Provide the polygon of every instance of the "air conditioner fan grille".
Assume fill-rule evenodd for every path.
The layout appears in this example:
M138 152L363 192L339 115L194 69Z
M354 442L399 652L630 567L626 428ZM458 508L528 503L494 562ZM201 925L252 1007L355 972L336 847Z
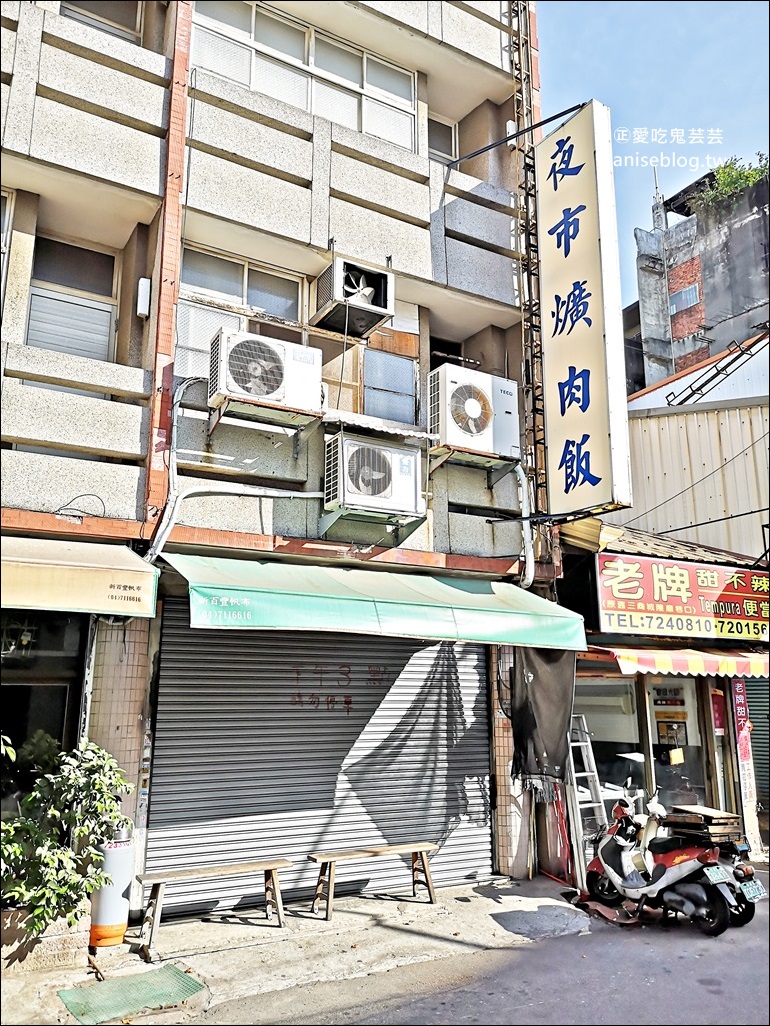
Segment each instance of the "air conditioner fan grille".
M458 386L452 393L450 401L450 409L453 420L464 433L471 435L478 435L483 433L490 425L493 415L492 405L486 394L475 385L466 383Z
M356 446L348 456L346 466L348 480L355 490L361 494L372 496L389 494L392 484L392 471L390 458L383 450L366 446Z
M239 390L258 397L267 397L281 392L284 381L284 358L281 350L258 339L250 339L234 344L228 356L228 374Z

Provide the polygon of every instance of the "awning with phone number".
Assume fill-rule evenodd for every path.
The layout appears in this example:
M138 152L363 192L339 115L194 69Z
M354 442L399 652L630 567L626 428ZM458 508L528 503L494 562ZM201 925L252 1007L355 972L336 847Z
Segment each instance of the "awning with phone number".
M125 545L65 540L3 536L1 541L2 565L1 591L2 607L29 610L48 610L150 618L156 615L156 598L159 570L149 564Z
M243 560L164 553L163 558L189 581L191 626L199 628L268 629L357 633L396 637L505 644L578 651L586 647L583 617L511 584L498 581Z
M648 674L699 676L722 676L744 678L768 678L768 653L721 650L612 648L591 648L593 653L605 653L616 662L623 674Z

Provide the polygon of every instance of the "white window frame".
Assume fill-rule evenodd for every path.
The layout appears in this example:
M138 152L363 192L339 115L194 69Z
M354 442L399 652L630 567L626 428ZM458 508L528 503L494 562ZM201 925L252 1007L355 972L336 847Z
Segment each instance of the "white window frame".
M451 155L435 150L429 146L429 158L445 165L446 165L456 160L459 154L458 149L458 127L457 123L432 112L428 112L428 122L432 121L450 128L452 132L452 153Z
M43 238L89 251L105 254L113 258L113 270L112 291L110 296L59 284L32 277L30 281L30 290L27 319L29 319L29 308L33 291L52 293L57 293L86 301L87 304L108 306L112 308L109 349L106 361L111 362L115 360L118 318L118 299L120 284L120 253L110 248L67 237L39 233L35 239ZM25 334L25 342L28 332L28 322Z
M99 310L109 311L110 317L109 336L107 352L103 362L110 362L114 361L116 339L117 305L113 300L78 290L57 286L50 283L36 280L31 283L29 298L29 308L31 312L32 300L34 296L55 298L58 294L74 304ZM49 385L59 390L72 391L82 394L91 395L96 393L82 392L72 389ZM51 351L68 352L64 348ZM36 347L32 348L50 348L48 347Z
M14 212L15 200L15 190L1 189L2 195L6 201L5 219L0 228L0 245L1 249L0 258L1 262L0 271L0 299L4 305L6 281Z
M185 245L182 252L182 262L186 251L194 252L239 265L242 271L242 288L240 302L236 302L233 298L215 290L208 290L204 287L187 285L181 279L181 264L180 271L179 302L189 306L194 306L239 319L239 331L249 331L249 322L260 319L256 309L248 304L248 275L251 270L258 271L296 283L298 287L298 321L265 312L264 316L278 323L302 331L307 318L307 281L305 276L287 269L248 259L244 257L193 245ZM180 350L205 356L208 367L208 353L203 349L180 344L177 330L176 333L175 353ZM206 299L220 301L215 305L208 303Z
M321 81L358 96L358 131L364 134L375 135L366 131L365 105L368 98L411 117L411 145L406 148L415 153L416 146L417 86L416 73L372 52L357 48L327 32L320 31L302 22L256 4L250 4L252 11L250 40L234 29L228 31L227 26L194 10L193 15L192 62L195 67L196 27L249 48L252 52L249 89L254 91L256 54L309 76L306 107L302 108L312 114L315 110L315 82ZM302 62L255 40L257 11L266 16L301 30L305 33L305 61ZM361 85L356 86L346 79L315 66L316 38L320 38L361 57ZM407 101L375 86L367 85L368 60L373 60L409 77L411 84L411 99ZM392 145L400 145L391 141Z
M110 296L62 285L37 278L31 278L27 302L27 320L25 328L25 345L31 345L28 341L30 315L34 296L61 296L81 305L109 311L109 337L104 363L114 362L117 342L118 304L120 277L120 254L112 249L78 240L40 233L35 239L42 238L95 252L103 253L113 258L113 273ZM70 452L47 447L25 445L13 443L14 450L47 455L65 456L74 459L82 459L103 463L107 457L86 453ZM94 398L109 399L108 395L66 386L22 379L22 385ZM31 348L50 348L35 345ZM63 349L55 350L51 351L68 352Z
M700 301L700 291L697 281L669 295L669 308L671 316L689 309L697 305ZM686 293L691 291L694 290L695 297L694 301L682 306L677 306L676 302L679 297L684 297Z
M108 18L80 10L63 0L59 11L63 16L141 46L143 22L144 2L136 2L137 10L135 26L134 30L128 30L124 26L112 21ZM105 8L109 9L109 4L105 1Z

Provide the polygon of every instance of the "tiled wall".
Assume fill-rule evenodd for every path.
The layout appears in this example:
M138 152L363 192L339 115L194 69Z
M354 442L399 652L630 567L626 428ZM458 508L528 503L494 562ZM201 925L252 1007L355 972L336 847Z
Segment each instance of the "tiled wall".
M99 622L94 662L92 697L88 733L89 738L115 757L129 780L136 783L141 760L148 687L148 649L150 620L135 619L124 624L114 626ZM135 793L124 800L124 812L135 819L136 797Z
M510 670L513 664L514 648L508 645L492 650L493 655L491 668L492 714L492 772L495 776L497 800L496 817L496 856L498 872L518 880L529 875L528 860L529 844L530 792L524 792L519 782L511 780L511 770L513 751L513 738L511 724L501 705L501 695L504 701L509 697Z

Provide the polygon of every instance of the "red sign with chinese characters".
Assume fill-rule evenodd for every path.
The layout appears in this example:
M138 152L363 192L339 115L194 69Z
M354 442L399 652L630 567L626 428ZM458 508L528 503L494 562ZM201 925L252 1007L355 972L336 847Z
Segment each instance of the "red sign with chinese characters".
M617 554L602 553L597 555L597 569L600 628L603 632L750 642L767 641L770 606L768 596L769 572L748 568L735 568Z
M752 727L750 719L745 684L745 680L735 677L732 681L733 699L733 704L738 745L738 759L742 794L744 802L756 800L756 788L752 758L751 739L751 731Z
M726 715L724 694L720 691L711 689L711 701L714 730L715 736L725 736Z

